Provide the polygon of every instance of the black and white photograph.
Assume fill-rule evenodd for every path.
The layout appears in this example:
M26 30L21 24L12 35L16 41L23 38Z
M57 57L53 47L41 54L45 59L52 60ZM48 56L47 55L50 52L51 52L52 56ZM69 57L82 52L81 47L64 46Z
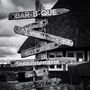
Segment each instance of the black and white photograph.
M89 0L0 0L0 90L90 90L90 4Z

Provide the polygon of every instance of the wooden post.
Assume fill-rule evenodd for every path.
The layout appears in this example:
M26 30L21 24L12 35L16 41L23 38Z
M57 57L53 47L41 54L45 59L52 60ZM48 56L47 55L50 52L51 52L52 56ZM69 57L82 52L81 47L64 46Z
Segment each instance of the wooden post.
M36 3L36 11L43 10L45 9L42 4L40 0L36 0L35 5ZM47 58L47 52L43 52L45 53L37 54L36 55L36 59L39 59L40 60L44 58ZM40 40L36 39L35 41L36 47L38 45L39 46L43 46L46 42L47 44L47 42ZM44 76L43 77L42 75L41 80L48 79L48 75ZM35 89L38 90L50 90L47 88L37 88L39 89ZM42 20L41 18L36 18L35 21ZM42 67L40 65L39 68L41 67L42 68L43 67L45 66L42 66ZM43 28L43 32L47 32L44 30ZM45 68L49 68L47 67L49 66L45 67ZM36 79L37 81L37 76Z

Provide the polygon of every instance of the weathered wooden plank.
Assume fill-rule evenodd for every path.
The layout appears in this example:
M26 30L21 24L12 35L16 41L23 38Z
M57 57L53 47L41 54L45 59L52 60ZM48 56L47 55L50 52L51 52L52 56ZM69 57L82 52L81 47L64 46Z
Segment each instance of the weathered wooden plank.
M72 61L72 63L76 61L76 58L65 57L62 57L58 58L50 58L46 60L42 60L40 61L35 60L31 61L30 59L28 60L19 60L11 61L10 63L11 67L18 67L23 66L21 67L26 66L34 66L47 65L57 65L71 63Z
M15 12L9 13L9 15L8 19L11 20L25 19L29 19L37 17L43 17L54 16L63 14L69 12L69 9L61 8L57 9L51 9L47 10L35 11L27 11L19 12Z
M51 41L55 43L64 45L73 46L73 41L69 39L57 36L50 34L39 31L33 30L31 29L18 26L15 26L14 28L14 32L17 34L28 36L29 36L41 39ZM44 29L45 29L45 28L44 27Z
M24 50L21 51L21 56L22 58L36 54L40 54L39 53L51 50L58 48L61 44L59 45L55 43L48 43L44 45L40 47L41 46L31 48Z

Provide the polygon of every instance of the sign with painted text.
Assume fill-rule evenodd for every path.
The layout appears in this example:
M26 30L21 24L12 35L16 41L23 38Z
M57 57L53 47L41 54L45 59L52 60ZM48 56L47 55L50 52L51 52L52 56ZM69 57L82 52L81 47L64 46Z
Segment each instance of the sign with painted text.
M69 39L57 36L50 34L39 31L33 30L26 28L18 26L15 26L14 28L14 32L17 34L28 36L29 36L41 39L51 41L55 43L64 45L73 46L73 41ZM45 28L44 27L44 29L45 29Z
M37 56L37 59L40 60L46 60L48 58L47 53L48 52L41 52L43 53L39 53Z
M20 83L15 85L16 90L30 90L36 88L43 88L41 87L45 88L43 87L48 87L60 85L61 81L61 79L57 78L52 78L50 79L45 80L41 80L30 82L26 82Z
M33 67L32 66L20 67L13 67L9 66L11 67L0 67L0 72L4 72L3 71L6 73L16 73L21 72L32 71L33 69ZM15 62L11 61L11 65L15 64L13 63Z
M47 65L57 65L71 63L72 62L73 64L76 60L76 58L65 57L62 57L58 58L50 58L46 60L39 61L33 60L34 61L26 60L19 60L11 61L10 63L11 67L15 67L26 66L34 66Z
M34 23L28 24L23 27L25 28L32 29L36 28L40 28L44 27L48 24L48 20L46 19L42 20L39 20Z
M25 74L25 78L28 78L36 76L35 75L34 71L26 71Z
M35 47L26 49L27 50L22 50L21 52L21 56L22 58L36 54L47 51L52 50L58 48L61 44L60 45L52 42L53 43L48 43L42 46Z
M52 9L39 11L28 11L18 12L14 12L10 13L8 18L10 19L8 20L12 20L25 19L29 19L39 17L43 17L54 16L63 14L69 12L69 9L61 8L57 9Z
M39 69L35 71L37 77L38 75L38 77L41 76L47 76L48 74L48 69L46 68L42 68L40 69Z

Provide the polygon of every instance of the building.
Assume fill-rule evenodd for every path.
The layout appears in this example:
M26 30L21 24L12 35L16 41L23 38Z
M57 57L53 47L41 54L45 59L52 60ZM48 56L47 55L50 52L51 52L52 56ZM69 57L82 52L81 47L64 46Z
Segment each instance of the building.
M85 61L89 61L90 59L90 36L89 38L90 34L90 25L89 27L90 21L90 5L89 1L82 0L76 1L78 0L68 0L70 1L62 0L58 0L58 1L53 8L67 8L71 11L69 13L62 15L58 16L50 17L47 18L49 23L46 27L46 32L51 34L63 37L68 38L72 40L73 40L74 44L74 46L72 47L66 46L64 45L59 48L55 50L50 50L52 51L47 52L47 58L65 57L74 57L78 59L75 59L79 62L80 60L80 62ZM66 67L66 69L64 69L64 65L52 65L50 66L49 67L49 76L50 78L55 77L60 77L62 79L62 83L68 83L70 82L69 75L69 74ZM21 49L22 50L29 48L34 47L36 42L35 38L29 37L28 38L20 48L18 52L19 53L21 53ZM20 81L21 81L24 76L24 73L19 73L20 78L21 76Z
M77 58L77 61L85 61L90 60L90 36L89 38L90 34L90 25L89 27L90 21L90 9L89 2L84 0L78 0L80 1L73 0L65 1L67 0L60 1L62 0L58 0L58 1L54 6L53 8L55 9L58 8L66 8L70 10L71 11L66 14L60 15L59 16L49 17L47 18L49 23L46 27L46 32L54 35L63 37L68 38L72 40L73 40L74 44L74 46L73 47L65 46L64 45L59 48L60 49L53 50L48 52L47 57L73 57ZM24 43L20 48L18 52L19 54L21 51L22 50L36 46L35 45L35 38L29 37L28 37L26 41ZM61 71L62 67L60 66L51 66L51 68L55 68L56 69L60 68Z

